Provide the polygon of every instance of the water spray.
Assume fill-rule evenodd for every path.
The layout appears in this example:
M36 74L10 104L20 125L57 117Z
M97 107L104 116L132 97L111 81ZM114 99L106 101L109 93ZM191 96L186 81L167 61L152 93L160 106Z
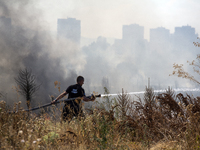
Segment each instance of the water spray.
M87 96L87 98L94 99L92 98L97 98L109 96L115 96L123 94L121 93L116 93L112 94L100 94L96 95L92 94L91 96ZM199 93L200 89L198 88L192 89L184 88L186 89L182 88L176 88L178 89L173 89L173 91L178 92L196 92L198 91ZM26 109L23 111L28 111L26 112L32 111L43 108L53 105L52 103L50 103L40 106L30 109ZM53 104L55 104L63 102L72 101L78 99L82 99L81 97L77 97L75 98L71 98L57 101ZM129 92L125 94L133 95L142 94L143 94L146 92L144 91L141 91L137 92ZM162 93L166 92L166 90L154 90L154 93ZM12 111L11 111L8 113L16 113Z
M178 92L195 92L200 91L200 89L198 88L191 89L185 88L176 88L178 89L173 89L173 91ZM143 94L146 92L144 91L141 91L137 92L129 92L125 94L133 95L142 94ZM101 94L101 97L110 96L115 96L123 94L121 93L115 93L113 94ZM166 90L154 90L154 93L162 93L166 92Z

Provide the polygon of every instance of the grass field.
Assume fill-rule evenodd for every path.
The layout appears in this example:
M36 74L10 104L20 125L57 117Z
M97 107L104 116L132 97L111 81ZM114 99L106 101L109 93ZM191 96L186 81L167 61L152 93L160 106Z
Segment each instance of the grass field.
M143 99L139 98L134 101L124 92L115 99L111 99L110 97L106 97L103 102L97 104L86 113L84 118L74 118L70 123L61 121L57 121L60 119L55 119L54 113L43 113L39 115L35 115L31 113L24 112L20 106L20 102L14 106L13 110L19 110L15 113L8 113L7 104L3 101L0 102L0 145L1 149L82 149L150 149L154 150L161 149L200 149L200 98L179 94L175 95L171 89L166 90L166 92L157 96L154 95L153 89L147 87ZM56 113L56 109L52 108Z

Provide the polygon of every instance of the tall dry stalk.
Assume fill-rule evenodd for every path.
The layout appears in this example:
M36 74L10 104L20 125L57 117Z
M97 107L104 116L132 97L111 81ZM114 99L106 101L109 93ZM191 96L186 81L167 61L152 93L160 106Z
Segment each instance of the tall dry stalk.
M126 119L127 114L128 116L128 111L130 110L131 104L130 97L127 93L126 94L122 88L122 94L118 94L117 99L117 103L118 105L117 109L119 112L120 117L122 121L123 120Z

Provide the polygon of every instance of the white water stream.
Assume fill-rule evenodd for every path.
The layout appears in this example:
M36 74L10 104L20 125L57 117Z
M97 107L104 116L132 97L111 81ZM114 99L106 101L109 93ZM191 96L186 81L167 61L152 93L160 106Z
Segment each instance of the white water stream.
M178 92L196 92L200 91L200 89L198 88L191 89L187 88L176 88L178 89L173 89L173 91ZM125 94L127 94L134 95L139 94L143 94L146 92L144 91L140 91L138 92L129 92ZM121 93L117 93L113 94L101 94L102 97L109 96L116 96L120 94L123 94ZM166 92L166 88L165 90L154 90L155 93L162 93Z

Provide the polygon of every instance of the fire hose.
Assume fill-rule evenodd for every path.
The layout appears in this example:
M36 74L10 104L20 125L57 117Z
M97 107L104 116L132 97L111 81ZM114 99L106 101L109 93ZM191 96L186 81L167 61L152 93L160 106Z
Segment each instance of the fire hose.
M55 103L51 103L45 104L41 106L36 107L29 109L25 109L22 111L27 111L28 112L43 108L53 105L59 103L63 102L72 101L78 99L83 99L80 97L76 97L74 98L70 98L57 101ZM101 97L101 94L97 95L93 95L93 93L91 96L87 96L86 98L90 98L90 99L98 97ZM15 113L17 112L11 111L8 113Z

